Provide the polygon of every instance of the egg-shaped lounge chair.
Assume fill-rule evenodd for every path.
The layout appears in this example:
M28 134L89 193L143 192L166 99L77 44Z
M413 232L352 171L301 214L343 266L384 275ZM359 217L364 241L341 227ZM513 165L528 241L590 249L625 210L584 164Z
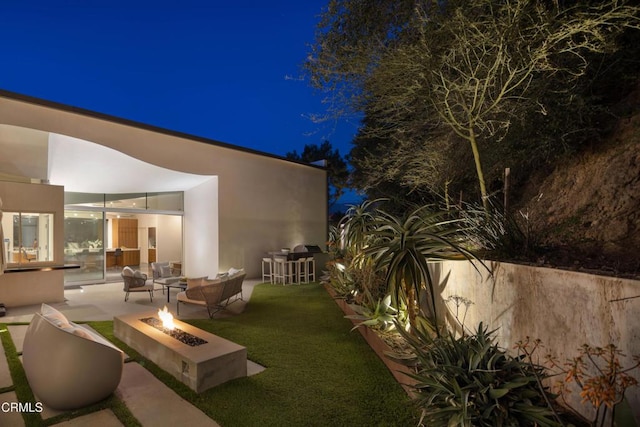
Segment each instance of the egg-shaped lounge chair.
M87 329L66 320L58 311L59 317L52 317L39 313L35 313L26 333L23 346L23 364L28 381L36 398L50 408L61 410L70 410L87 406L104 399L113 393L121 380L124 362L124 353L101 336Z

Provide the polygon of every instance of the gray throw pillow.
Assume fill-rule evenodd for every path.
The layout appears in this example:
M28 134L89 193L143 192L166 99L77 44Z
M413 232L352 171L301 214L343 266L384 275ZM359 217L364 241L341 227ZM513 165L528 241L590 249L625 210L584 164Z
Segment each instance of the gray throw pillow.
M169 266L162 266L161 269L161 277L171 277L171 267Z

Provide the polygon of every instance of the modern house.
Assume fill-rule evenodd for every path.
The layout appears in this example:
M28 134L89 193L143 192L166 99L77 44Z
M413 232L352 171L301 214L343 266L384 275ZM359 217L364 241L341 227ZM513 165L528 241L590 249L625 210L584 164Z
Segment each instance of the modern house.
M264 252L302 244L325 245L327 226L327 170L320 166L297 163L277 156L5 91L0 91L0 197L3 202L4 251L9 263L7 272L0 276L0 301L10 306L63 300L64 286L105 281L107 271L120 269L124 265L146 265L154 261L169 261L181 264L183 276L212 276L231 267L245 268L249 277L259 277Z

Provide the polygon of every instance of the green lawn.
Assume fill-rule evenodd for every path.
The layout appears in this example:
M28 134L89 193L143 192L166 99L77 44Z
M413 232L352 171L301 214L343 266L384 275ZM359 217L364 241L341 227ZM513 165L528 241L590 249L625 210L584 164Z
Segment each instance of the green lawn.
M189 320L191 324L247 347L249 359L268 368L264 372L251 377L235 380L200 394L195 393L118 340L113 338L113 322L90 322L92 326L106 337L114 341L130 355L186 399L198 407L223 426L409 426L418 424L416 414L407 395L357 331L350 332L352 325L322 287L316 283L287 287L263 284L256 287L244 313L225 319ZM127 425L135 425L122 408L116 398L110 398L120 417Z

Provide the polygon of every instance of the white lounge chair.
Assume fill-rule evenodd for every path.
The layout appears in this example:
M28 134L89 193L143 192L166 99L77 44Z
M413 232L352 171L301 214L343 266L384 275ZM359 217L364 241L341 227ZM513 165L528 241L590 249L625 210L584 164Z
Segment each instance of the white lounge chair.
M29 384L37 399L52 409L67 410L81 408L99 402L113 393L121 380L124 362L124 353L103 337L81 326L68 321L60 312L44 304L42 311L34 315L25 335L23 347L23 365Z

